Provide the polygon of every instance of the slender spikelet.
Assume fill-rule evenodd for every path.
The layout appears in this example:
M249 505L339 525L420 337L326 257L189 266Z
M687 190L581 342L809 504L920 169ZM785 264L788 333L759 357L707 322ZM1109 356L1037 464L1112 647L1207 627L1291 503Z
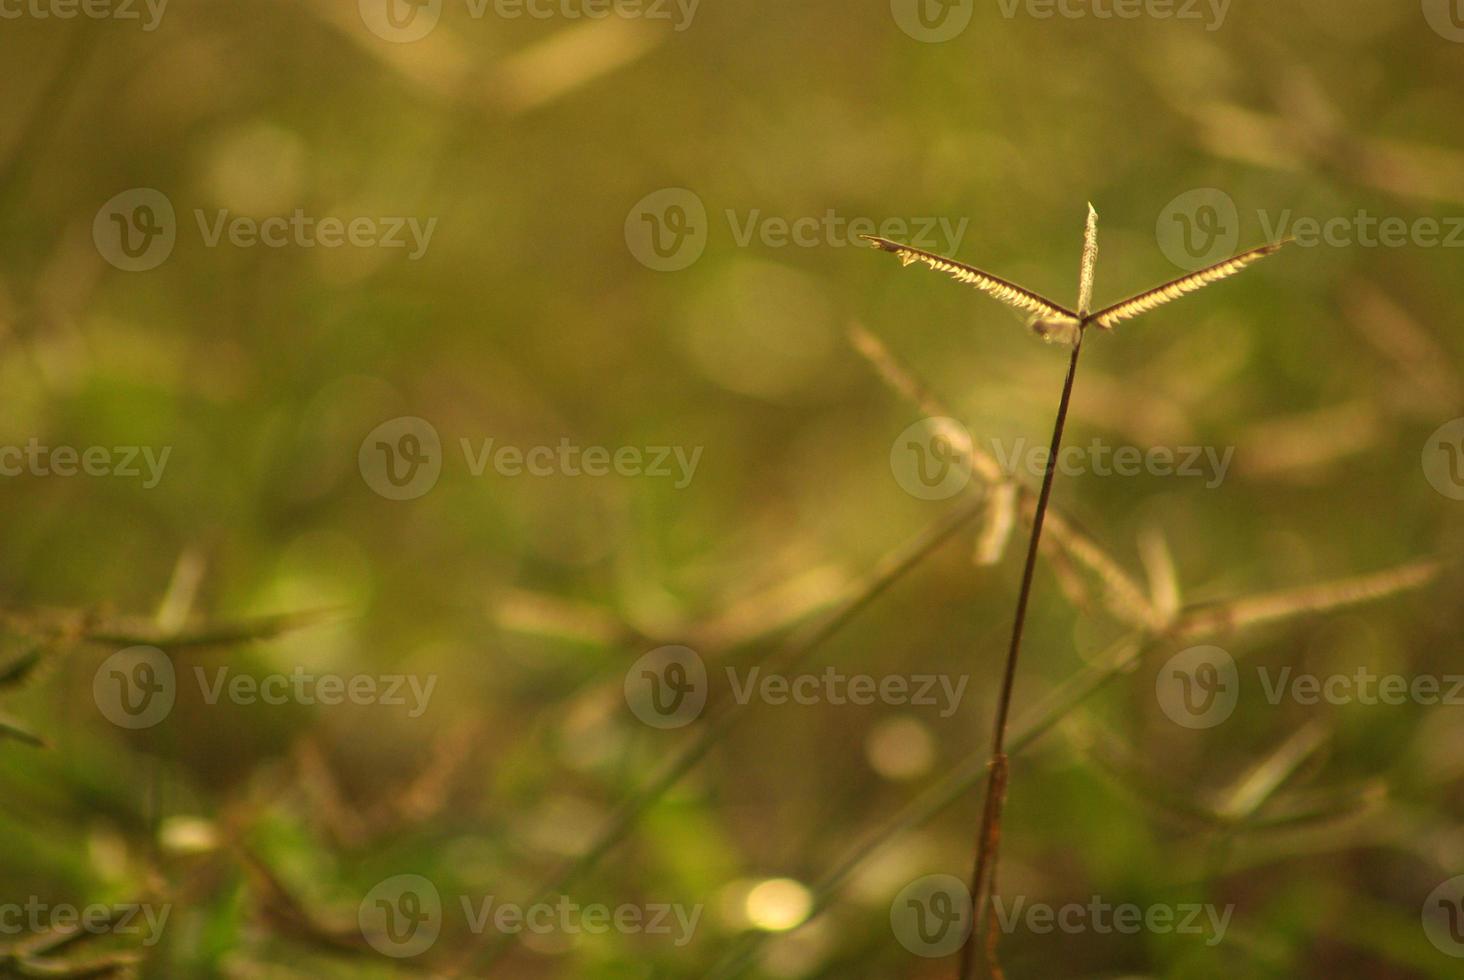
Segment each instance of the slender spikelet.
M1211 266L1156 287L1089 315L1096 266L1097 250L1096 228L1097 214L1090 203L1083 249L1078 313L1008 280L953 259L876 236L860 235L876 248L897 255L905 267L917 261L975 287L1027 316L1027 325L1035 334L1050 342L1074 343L1082 328L1093 325L1108 331L1122 321L1136 317L1233 275L1290 243L1291 239L1254 248Z
M1424 559L1375 574L1249 597L1190 610L1178 625L1177 636L1187 639L1197 636L1213 636L1244 628L1310 613L1319 613L1418 588L1435 578L1443 567L1437 559Z
M1086 317L1091 306L1098 250L1097 241L1097 213L1090 201L1088 208L1088 216L1084 239L1084 245L1081 262L1080 291L1078 309L1079 316Z
M1055 320L1077 320L1076 314L1062 306L1038 294L992 274L952 259L875 236L861 235L874 247L897 255L906 267L918 260L934 270L947 273L959 281L972 285L1005 304L1031 317Z
M1112 329L1117 323L1142 315L1170 302L1234 275L1253 263L1278 251L1292 240L1288 240L1261 246L1239 254L1209 267L1154 288L1086 317L1084 322L1105 329Z

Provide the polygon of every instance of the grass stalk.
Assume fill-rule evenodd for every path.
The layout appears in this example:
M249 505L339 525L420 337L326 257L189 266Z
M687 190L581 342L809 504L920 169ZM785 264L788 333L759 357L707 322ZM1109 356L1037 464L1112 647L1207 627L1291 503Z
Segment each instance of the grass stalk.
M976 950L984 938L988 971L994 977L1002 977L996 956L997 931L990 928L988 909L994 885L1009 768L1005 744L1016 673L1044 521L1051 493L1082 347L1083 332L1080 328L1075 339L1053 429L1049 452L1033 519L1002 683L998 699L989 760L985 803L976 843L976 856L970 884L972 899L972 928L962 949L960 979L967 980L975 976Z

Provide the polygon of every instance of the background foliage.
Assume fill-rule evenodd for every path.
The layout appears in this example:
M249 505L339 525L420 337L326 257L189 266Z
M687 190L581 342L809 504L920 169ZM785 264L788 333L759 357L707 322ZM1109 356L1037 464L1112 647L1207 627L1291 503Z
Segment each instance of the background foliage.
M736 241L751 217L969 218L958 255L1070 303L1085 201L1101 212L1100 303L1176 274L1155 233L1168 202L1192 188L1220 188L1238 204L1242 246L1267 238L1261 215L1456 218L1464 208L1464 141L1455 122L1464 55L1410 3L1234 3L1222 23L1015 16L982 2L966 32L942 44L912 39L882 3L703 3L684 31L650 19L471 18L460 3L421 42L388 43L345 2L173 2L153 32L124 21L20 17L0 22L9 97L0 102L0 445L172 447L162 481L26 474L0 479L0 588L6 605L0 711L19 733L0 746L0 900L169 903L173 914L155 948L106 937L54 951L68 967L141 951L146 976L390 976L449 969L485 943L452 918L426 957L393 961L362 943L356 908L375 883L403 872L429 877L443 894L526 902L702 724L663 732L637 722L621 695L626 668L653 646L685 642L712 666L753 662L804 623L856 595L877 560L962 503L917 501L891 477L890 444L923 413L891 393L845 338L860 323L932 386L982 445L1044 442L1065 361L976 293L820 233L814 247ZM1457 976L1419 926L1424 896L1464 868L1464 707L1269 704L1252 693L1221 728L1191 731L1168 720L1154 698L1156 670L1180 645L1160 642L1015 760L1002 889L1048 901L1234 902L1235 923L1218 949L1171 935L1012 935L1003 941L1010 976ZM1407 245L1294 248L1214 290L1093 340L1075 394L1070 444L1235 446L1234 467L1218 488L1175 477L1060 477L1055 502L1141 582L1140 540L1167 540L1186 605L1374 572L1458 548L1461 505L1431 488L1419 463L1430 433L1461 413L1458 249ZM951 718L910 706L754 706L567 891L580 901L705 904L693 941L681 948L638 935L535 937L510 949L491 975L534 977L702 976L740 947L756 977L947 976L950 964L916 959L891 936L890 899L911 879L968 868L976 795L869 848L868 835L941 777L981 758L1021 555L976 568L969 528L935 550L810 655L808 670L970 675L969 694ZM1324 615L1302 614L1218 641L1239 661L1309 672L1448 673L1460 659L1459 575L1448 567L1423 588ZM1124 634L1091 582L1049 563L1040 571L1017 696L1019 714ZM438 223L421 259L393 250L207 247L193 212L421 217ZM252 675L305 671L435 676L431 707L207 704L190 684L194 666ZM701 447L695 479L472 476L455 450L460 438L506 444ZM93 674L131 641L163 646L183 680L174 712L155 728L126 732L96 710ZM430 419L446 446L442 479L420 500L386 501L361 478L356 454L368 431L399 415ZM91 234L102 203L136 186L160 189L178 210L178 245L158 269L128 274L105 261ZM647 194L676 186L696 193L710 216L705 254L677 273L647 269L626 241L626 218ZM1303 750L1268 803L1299 817L1222 826L1200 816L1301 733ZM808 925L783 931L785 911L817 884L851 852L861 858Z

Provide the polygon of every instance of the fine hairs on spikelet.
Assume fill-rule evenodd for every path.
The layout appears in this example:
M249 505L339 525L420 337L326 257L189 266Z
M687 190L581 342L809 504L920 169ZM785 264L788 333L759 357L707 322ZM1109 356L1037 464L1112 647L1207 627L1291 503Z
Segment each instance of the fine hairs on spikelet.
M1205 268L1152 289L1086 317L1085 321L1106 330L1120 322L1142 315L1183 296L1230 277L1257 261L1278 251L1292 240L1287 240L1257 247Z
M862 235L874 247L897 255L905 267L918 260L934 270L947 273L957 280L972 285L1005 304L1031 317L1046 320L1068 319L1076 320L1076 315L1065 307L1009 281L958 261L876 236Z
M1081 261L1080 292L1078 307L1079 317L1086 317L1090 311L1096 270L1096 261L1098 252L1097 237L1097 213L1090 201L1088 208L1088 215L1084 237L1084 244Z
M877 236L861 235L875 248L895 254L905 267L917 261L975 287L1027 316L1027 326L1037 335L1050 342L1073 343L1082 330L1091 325L1108 331L1122 321L1134 318L1233 275L1290 243L1291 239L1257 247L1129 298L1095 313L1089 313L1097 258L1096 213L1090 203L1083 250L1078 313L1008 280L956 260Z

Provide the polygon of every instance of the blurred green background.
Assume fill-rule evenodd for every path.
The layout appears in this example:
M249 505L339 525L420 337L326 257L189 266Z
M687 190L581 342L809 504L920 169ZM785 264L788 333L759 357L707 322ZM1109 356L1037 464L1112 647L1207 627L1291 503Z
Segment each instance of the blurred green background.
M973 525L951 536L812 651L797 672L966 678L958 711L903 704L750 704L728 727L644 725L626 698L627 672L648 650L685 643L706 663L714 704L731 696L723 667L752 664L862 593L878 560L973 498L913 496L897 436L926 414L888 389L847 340L855 324L884 340L986 449L1045 443L1067 359L978 292L858 246L846 222L950 222L918 241L1073 304L1086 202L1101 214L1097 302L1109 303L1176 275L1199 238L1226 251L1337 218L1332 241L1305 241L1230 281L1088 341L1069 424L1069 445L1234 449L1225 479L1061 474L1054 504L1137 581L1167 582L1167 552L1186 607L1446 559L1433 581L1325 614L1304 608L1218 640L1247 678L1232 718L1194 729L1166 717L1155 676L1186 643L1163 638L1014 759L1001 891L1033 902L1233 905L1223 943L1177 934L1013 931L1001 941L1009 977L1456 977L1464 942L1434 942L1421 917L1432 892L1464 870L1464 705L1270 704L1250 670L1445 676L1460 663L1460 485L1446 468L1461 409L1464 14L1443 2L1360 0L1131 8L1075 3L1049 18L1042 3L705 3L616 8L390 0L88 5L31 0L0 7L8 97L0 103L0 447L136 448L140 476L26 463L0 477L0 720L0 901L6 909L142 902L169 915L158 935L102 929L73 943L0 914L0 973L190 977L390 976L883 978L953 976L953 959L917 955L890 912L901 889L929 874L967 875L979 795L881 836L890 817L960 766L979 773L1019 574L1023 528L994 567L973 563ZM1015 700L1018 716L1128 633L1097 586L1056 551L1039 569ZM489 960L496 930L473 932L460 900L527 903L598 839L610 847L557 889L580 904L701 907L688 943L638 931L524 933ZM677 448L698 460L690 476L475 471L460 447ZM260 703L199 688L226 676L405 677L433 686L426 705ZM172 710L135 730L109 720L115 653L144 643L175 668ZM441 898L436 942L408 951L357 922L399 875L425 877ZM439 478L413 499L390 499L377 455L428 432ZM249 222L294 215L361 223L358 242L249 241ZM707 755L626 827L609 825L617 806L699 738ZM1368 238L1358 213L1407 225L1400 243Z

